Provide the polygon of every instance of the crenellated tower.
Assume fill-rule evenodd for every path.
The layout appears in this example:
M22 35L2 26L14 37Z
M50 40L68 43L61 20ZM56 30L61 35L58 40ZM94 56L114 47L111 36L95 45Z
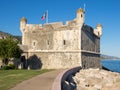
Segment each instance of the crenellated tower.
M84 10L81 8L77 10L76 15L76 21L77 25L78 25L82 26L84 23L84 18L85 14L84 16Z
M20 24L20 29L22 33L22 43L24 46L25 43L25 39L24 41L25 35L24 35L26 24L27 24L27 20L24 16L22 19L21 17Z
M94 29L94 34L99 37L103 36L102 35L102 25L100 24L99 23L96 27L95 31Z

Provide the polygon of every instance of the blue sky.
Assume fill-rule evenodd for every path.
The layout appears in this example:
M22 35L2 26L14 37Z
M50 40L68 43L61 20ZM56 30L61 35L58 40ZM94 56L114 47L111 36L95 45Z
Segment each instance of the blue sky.
M48 10L49 14L49 22L57 22L61 21L65 23L65 21L74 19L76 15L76 10L81 7L83 8L85 2L86 6L86 16L85 23L95 28L98 23L101 23L103 26L103 34L101 40L101 53L120 57L120 34L120 0L0 0L0 31L8 32L9 33L15 35L21 35L20 29L19 28L20 22L20 18L25 17L27 18L28 22L28 23L35 24L43 24L46 22L41 20L41 17L46 10Z

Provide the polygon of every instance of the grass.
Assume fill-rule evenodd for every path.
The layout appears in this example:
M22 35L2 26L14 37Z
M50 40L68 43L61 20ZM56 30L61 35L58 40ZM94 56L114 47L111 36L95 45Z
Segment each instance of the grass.
M48 70L44 69L45 70L0 70L0 90L8 90L13 87L17 84L32 77L46 72L50 71L52 70Z

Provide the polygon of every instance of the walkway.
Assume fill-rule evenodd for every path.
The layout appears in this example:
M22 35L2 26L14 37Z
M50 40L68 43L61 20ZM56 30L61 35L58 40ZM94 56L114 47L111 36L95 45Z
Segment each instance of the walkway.
M10 89L11 90L51 90L52 86L54 81L57 76L58 74L59 76L59 72L60 73L65 70L56 70L54 71L53 71L39 75L28 80L24 81L21 83L15 86L14 88Z

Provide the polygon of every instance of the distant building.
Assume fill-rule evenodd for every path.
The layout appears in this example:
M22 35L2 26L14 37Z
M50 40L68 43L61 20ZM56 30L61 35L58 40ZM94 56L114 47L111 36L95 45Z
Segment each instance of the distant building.
M44 24L45 25L40 24L36 25L37 24L28 24L26 18L22 18L20 22L20 27L22 34L22 49L24 50L24 54L28 62L27 63L28 67L32 69L38 68L54 69L65 68L70 68L78 66L80 66L83 68L101 68L100 57L100 38L102 34L102 25L100 24L97 25L96 29L94 29L91 27L85 24L84 23L84 10L80 8L80 9L77 10L75 19L71 21L67 21L65 25L61 22L52 23Z

